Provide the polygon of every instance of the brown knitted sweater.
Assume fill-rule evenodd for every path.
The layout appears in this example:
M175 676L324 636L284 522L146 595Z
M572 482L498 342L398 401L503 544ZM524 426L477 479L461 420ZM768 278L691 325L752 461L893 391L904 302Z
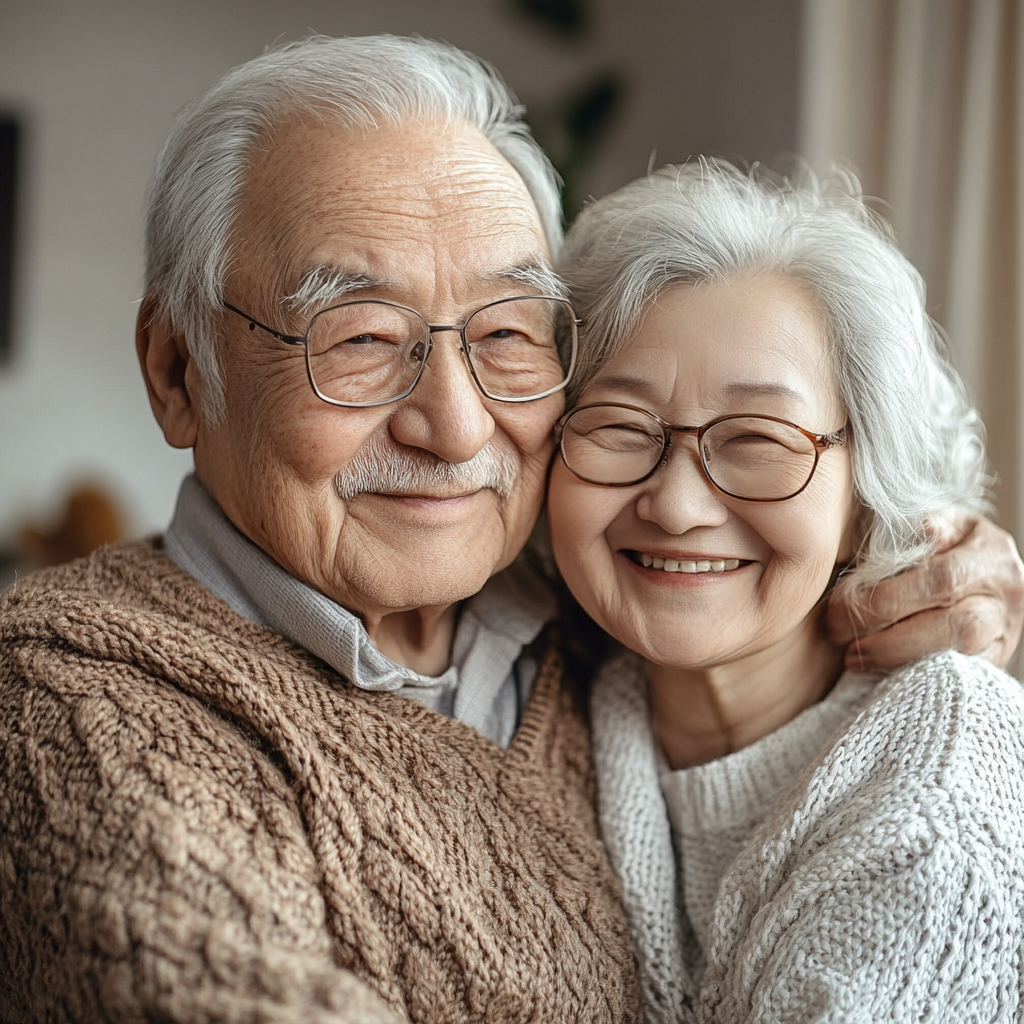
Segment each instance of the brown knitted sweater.
M136 542L28 578L9 589L0 606L0 1017L12 1021L222 1021L623 1022L639 1020L637 988L619 894L597 836L588 730L552 651L544 661L517 735L506 752L468 727L401 696L360 691L291 642L234 614L150 545Z

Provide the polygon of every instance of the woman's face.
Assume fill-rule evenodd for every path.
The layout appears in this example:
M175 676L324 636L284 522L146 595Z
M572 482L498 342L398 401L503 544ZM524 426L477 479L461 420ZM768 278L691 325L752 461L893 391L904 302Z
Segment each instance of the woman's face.
M836 564L853 558L856 511L848 450L834 447L822 453L810 484L797 496L780 502L760 503L731 498L716 489L703 474L694 436L675 434L669 460L644 482L626 487L597 486L576 478L558 458L553 466L549 496L551 532L558 566L579 602L606 631L656 664L692 668L720 665L796 641L828 584ZM835 433L846 421L828 363L821 317L806 286L792 278L766 273L711 283L670 287L655 300L636 338L587 386L580 403L617 402L643 407L675 425L700 425L726 414L758 414L783 418L816 434ZM642 564L654 560L713 563L711 571L679 572Z

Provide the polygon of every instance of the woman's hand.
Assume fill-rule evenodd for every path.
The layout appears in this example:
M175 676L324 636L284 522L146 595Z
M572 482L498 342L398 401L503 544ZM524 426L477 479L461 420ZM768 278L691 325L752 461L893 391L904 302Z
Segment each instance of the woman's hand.
M938 650L953 648L965 654L979 654L1002 668L1007 665L1020 640L1024 618L1024 566L1012 536L984 518L950 512L934 518L930 526L939 544L927 563L881 582L854 616L848 604L838 596L829 603L828 629L835 642L849 644L846 656L847 668L890 670Z

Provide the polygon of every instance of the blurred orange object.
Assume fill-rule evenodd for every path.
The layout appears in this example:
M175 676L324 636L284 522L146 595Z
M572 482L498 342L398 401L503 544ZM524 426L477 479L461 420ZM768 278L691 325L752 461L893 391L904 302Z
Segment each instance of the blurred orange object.
M43 565L56 565L91 553L98 548L121 539L123 535L122 518L113 499L101 488L95 485L85 484L74 489L67 498L62 519L56 527L46 530L31 526L24 527L21 532L22 543L32 559Z

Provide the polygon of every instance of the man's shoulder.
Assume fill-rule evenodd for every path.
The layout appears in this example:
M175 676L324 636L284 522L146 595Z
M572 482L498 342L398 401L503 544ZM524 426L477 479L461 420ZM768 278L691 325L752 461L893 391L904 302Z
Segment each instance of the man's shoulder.
M0 609L6 621L19 617L27 611L71 599L102 601L135 600L145 593L151 593L163 582L183 574L162 554L160 538L124 542L105 546L89 556L59 565L38 570L15 581L0 596Z
M0 597L0 637L6 645L25 635L40 641L61 622L104 620L112 623L120 619L139 623L152 618L216 630L242 620L193 578L173 564L163 553L160 537L108 545L87 557L38 571L15 581Z
M106 546L87 558L39 571L15 582L0 598L0 685L6 691L45 690L70 694L81 690L81 680L99 671L105 680L114 672L130 672L138 685L143 678L172 682L175 689L187 678L206 675L220 679L230 665L243 663L257 667L276 660L286 672L304 671L310 658L272 630L248 622L165 557L157 539Z

